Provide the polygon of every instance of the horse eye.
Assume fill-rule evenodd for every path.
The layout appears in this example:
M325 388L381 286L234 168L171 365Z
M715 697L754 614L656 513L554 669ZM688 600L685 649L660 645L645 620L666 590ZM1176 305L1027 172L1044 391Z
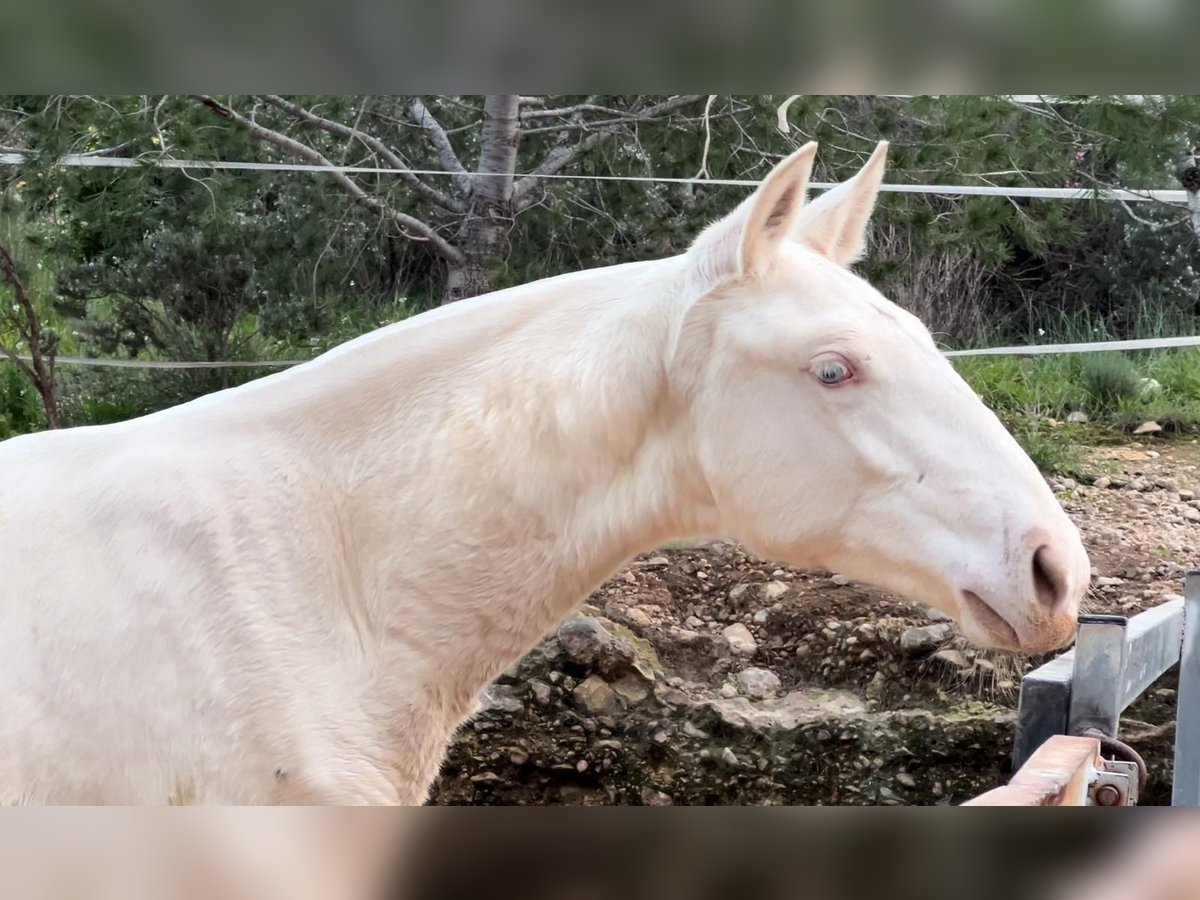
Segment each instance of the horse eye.
M832 359L824 359L817 364L815 372L816 376L821 383L827 385L836 385L849 379L852 374L850 368L842 360Z

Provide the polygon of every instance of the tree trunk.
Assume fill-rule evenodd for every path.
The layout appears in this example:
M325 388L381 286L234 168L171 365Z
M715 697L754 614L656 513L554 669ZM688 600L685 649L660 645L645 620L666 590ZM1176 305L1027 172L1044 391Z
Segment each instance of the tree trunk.
M0 345L0 351L14 363L30 381L38 392L45 411L48 429L56 429L61 427L54 376L54 363L57 341L52 338L47 341L32 300L29 296L11 255L5 247L0 246L0 279L9 285L16 301L10 318L15 331L25 340L29 348L29 363L24 362L13 350Z
M52 377L44 381L39 380L36 386L44 408L48 429L61 429L61 423L55 385Z
M448 263L446 288L442 305L486 293L494 289L492 280L503 263L507 248L507 231L511 224L511 205L506 209L478 209L474 203L455 242L462 252L462 260Z
M443 305L492 290L492 280L503 263L507 249L507 237L514 218L513 192L519 136L519 98L515 95L491 95L485 98L481 149L477 169L470 177L470 193L467 199L465 219L454 243L461 253L462 260L449 263L446 289Z

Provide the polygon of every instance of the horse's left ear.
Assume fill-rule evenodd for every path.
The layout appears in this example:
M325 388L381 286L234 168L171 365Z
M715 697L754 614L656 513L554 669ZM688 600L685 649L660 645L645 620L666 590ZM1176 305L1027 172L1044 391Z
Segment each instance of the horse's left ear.
M748 197L731 213L707 228L694 242L689 251L704 282L711 283L730 277L758 276L769 269L780 247L793 239L805 199L805 193L817 148L816 142L809 142L777 165L752 195Z
M865 250L867 225L876 203L885 168L888 142L881 141L862 169L854 177L821 195L803 208L797 220L794 234L801 241L840 265L847 266L858 260Z

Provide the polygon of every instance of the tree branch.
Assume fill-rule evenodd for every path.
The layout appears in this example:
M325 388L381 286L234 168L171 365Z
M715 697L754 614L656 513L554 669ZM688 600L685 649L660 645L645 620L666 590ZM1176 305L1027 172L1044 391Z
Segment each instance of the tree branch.
M269 143L306 162L328 168L330 177L348 194L362 205L395 223L409 239L427 241L437 254L452 262L461 260L461 252L445 240L429 225L413 217L392 208L377 197L369 194L359 185L316 150L282 133L261 125L207 95L195 95L198 101L219 116L236 122L260 140Z
M358 141L386 162L421 197L451 212L461 212L464 208L459 201L427 184L410 171L410 167L393 151L377 138L358 129L321 116L278 95L259 95L264 101L298 119L335 135Z
M444 169L453 174L453 181L460 194L467 195L471 187L471 179L461 161L455 152L447 134L440 122L432 115L419 98L414 98L409 107L409 114L415 123L427 132Z
M567 117L582 112L598 112L618 117L627 115L627 111L599 105L592 103L590 96L588 101L572 106L546 109L523 109L520 114L522 120L558 117Z
M525 209L533 200L532 192L543 176L556 174L571 164L617 132L618 125L611 124L596 131L584 138L572 147L557 147L551 150L542 162L527 175L517 181L514 190L514 200L518 209ZM707 95L683 95L628 114L630 122L644 122L703 100Z
M58 428L60 423L53 377L53 356L47 365L42 329L36 310L16 269L14 261L6 248L0 244L0 276L10 286L25 319L24 330L18 321L17 330L29 342L30 360L28 365L6 346L0 344L0 349L22 372L31 382L41 397L47 418L48 428Z

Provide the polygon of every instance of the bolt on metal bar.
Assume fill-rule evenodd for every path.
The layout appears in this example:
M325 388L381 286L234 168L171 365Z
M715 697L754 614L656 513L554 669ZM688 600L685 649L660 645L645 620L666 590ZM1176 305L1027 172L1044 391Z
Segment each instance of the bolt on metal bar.
M1177 704L1172 806L1200 806L1200 572L1193 571L1187 575L1185 587L1185 612Z

